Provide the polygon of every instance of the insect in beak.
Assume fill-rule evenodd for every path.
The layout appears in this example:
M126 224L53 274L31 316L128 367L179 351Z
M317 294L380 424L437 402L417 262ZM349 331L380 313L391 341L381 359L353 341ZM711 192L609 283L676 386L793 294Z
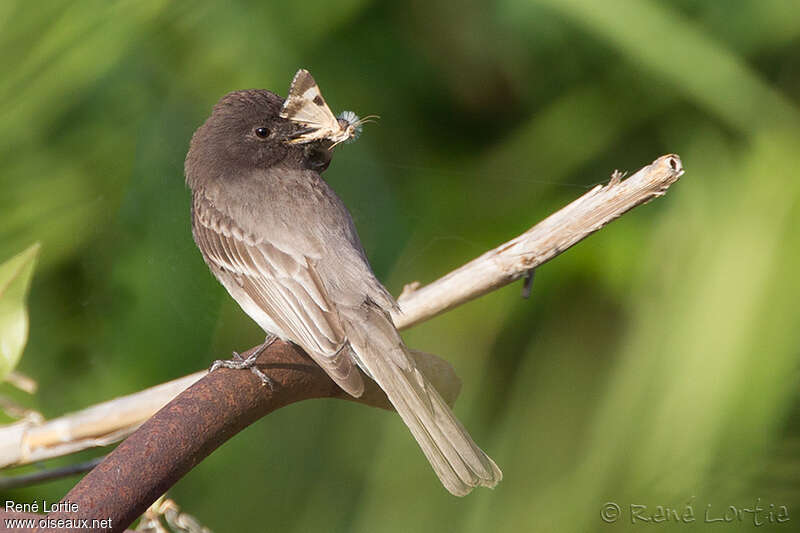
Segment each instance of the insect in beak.
M334 116L324 99L319 88L310 73L304 69L299 69L292 82L290 89L279 116L301 126L301 129L293 133L287 143L294 144L300 144L323 140L332 142L330 149L342 142L352 142L360 135L363 124L373 121L378 116L370 115L361 120L353 111L345 111L338 116Z

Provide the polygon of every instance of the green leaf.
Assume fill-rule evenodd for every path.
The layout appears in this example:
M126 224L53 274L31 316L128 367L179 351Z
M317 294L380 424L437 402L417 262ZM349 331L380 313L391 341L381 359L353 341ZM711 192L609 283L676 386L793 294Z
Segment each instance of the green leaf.
M40 247L40 243L35 243L24 251L6 261L0 265L0 382L15 367L19 360L26 344L28 332L28 317L26 303L26 298L35 264Z

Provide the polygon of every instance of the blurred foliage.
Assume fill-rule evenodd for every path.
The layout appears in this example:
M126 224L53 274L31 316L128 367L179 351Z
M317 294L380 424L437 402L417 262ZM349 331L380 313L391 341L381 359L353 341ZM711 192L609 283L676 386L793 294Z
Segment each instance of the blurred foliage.
M26 299L34 267L40 246L35 244L24 251L0 263L0 382L4 379L16 366L22 354L27 340L29 324Z
M0 184L0 257L10 257L34 240L42 242L41 268L31 290L31 339L20 368L42 385L34 406L51 417L206 367L211 360L257 343L263 336L215 282L192 243L182 165L190 136L219 97L231 90L262 86L284 95L297 67L311 69L333 109L381 114L356 144L339 148L326 177L350 207L376 272L396 295L409 280L429 281L531 226L619 168L634 170L669 151L681 154L687 173L665 198L638 209L539 270L530 301L519 299L520 285L506 288L406 332L408 344L449 358L465 382L456 413L506 473L502 485L459 500L445 493L398 417L343 402L305 402L272 414L223 446L170 491L184 507L215 531L551 531L642 530L644 523L630 524L628 504L695 508L695 524L661 523L662 530L753 529L751 518L729 524L704 523L704 513L719 517L728 506L787 505L794 530L800 508L800 411L797 407L800 275L800 160L800 21L793 1L538 0L369 2L365 0L282 2L55 1L44 4L0 2ZM75 481L66 480L2 494L17 501L58 500ZM601 521L601 507L609 500L623 506L622 519L612 526Z

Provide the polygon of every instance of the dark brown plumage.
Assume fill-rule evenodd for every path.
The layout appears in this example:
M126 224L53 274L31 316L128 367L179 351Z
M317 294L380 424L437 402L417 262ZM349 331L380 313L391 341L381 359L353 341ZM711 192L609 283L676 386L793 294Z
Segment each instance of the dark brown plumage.
M346 207L319 174L330 164L330 142L325 140L304 144L288 144L299 126L278 116L284 99L268 91L252 90L231 93L220 100L209 119L194 134L185 164L186 180L192 191L192 234L209 268L248 315L267 332L301 346L346 392L359 397L364 390L363 371L380 385L417 440L445 487L455 495L464 495L477 485L494 486L503 476L495 464L475 444L427 379L418 370L390 319L390 312L398 305L373 274Z

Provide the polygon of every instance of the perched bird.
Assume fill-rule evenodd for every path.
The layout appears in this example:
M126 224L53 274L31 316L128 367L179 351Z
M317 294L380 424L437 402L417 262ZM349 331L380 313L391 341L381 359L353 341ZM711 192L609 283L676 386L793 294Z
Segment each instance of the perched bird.
M211 271L241 307L267 334L299 345L344 390L357 398L364 392L364 372L380 386L413 435L446 489L461 497L477 486L494 487L503 476L499 468L476 444L415 363L392 322L390 313L398 304L373 274L349 213L340 199L320 176L330 163L333 145L355 136L348 129L358 121L354 114L337 119L340 129L325 114L331 114L308 71L299 71L287 101L268 90L235 91L221 98L204 124L194 133L185 163L186 181L192 192L192 235ZM304 106L324 107L322 114L299 112ZM251 366L252 360L230 366ZM327 129L319 134L321 119Z

